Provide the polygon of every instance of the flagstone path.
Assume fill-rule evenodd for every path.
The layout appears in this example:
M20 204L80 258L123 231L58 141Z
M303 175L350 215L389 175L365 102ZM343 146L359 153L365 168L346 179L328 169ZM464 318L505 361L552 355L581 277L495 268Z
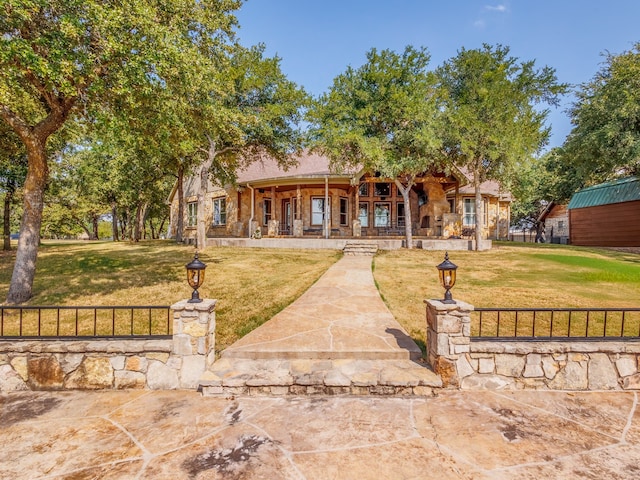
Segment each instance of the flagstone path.
M205 395L252 394L383 394L422 395L431 393L432 388L441 386L442 382L421 359L421 350L395 319L382 300L375 285L371 269L372 255L346 255L337 262L303 295L273 318L223 351L220 358L202 378L200 384Z

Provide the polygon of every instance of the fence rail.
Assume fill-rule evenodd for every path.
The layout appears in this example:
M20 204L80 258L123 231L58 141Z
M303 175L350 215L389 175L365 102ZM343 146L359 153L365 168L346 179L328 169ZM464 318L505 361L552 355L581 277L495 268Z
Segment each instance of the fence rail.
M516 340L577 339L603 339L640 338L640 308L497 308L476 308L472 314L471 335L472 339L483 339Z
M156 337L171 335L171 309L167 306L0 306L0 339L56 337L61 338L71 337L78 338L106 338Z

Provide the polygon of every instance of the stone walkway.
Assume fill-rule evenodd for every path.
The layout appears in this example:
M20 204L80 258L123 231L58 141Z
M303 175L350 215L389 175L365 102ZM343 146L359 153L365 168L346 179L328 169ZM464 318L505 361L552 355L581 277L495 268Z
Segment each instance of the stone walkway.
M0 395L0 478L13 480L66 479L170 480L235 479L356 480L405 479L585 479L630 480L640 478L640 417L637 392L577 392L523 391L503 392L442 390L434 397L323 396L311 397L239 397L232 399L205 397L194 391L128 391L18 392Z
M293 303L273 318L223 351L221 357L200 380L204 395L253 394L376 394L380 395L407 394L421 395L430 394L433 388L442 386L441 379L420 361L421 351L395 319L382 300L375 285L371 269L372 256L346 255L328 270L315 284Z

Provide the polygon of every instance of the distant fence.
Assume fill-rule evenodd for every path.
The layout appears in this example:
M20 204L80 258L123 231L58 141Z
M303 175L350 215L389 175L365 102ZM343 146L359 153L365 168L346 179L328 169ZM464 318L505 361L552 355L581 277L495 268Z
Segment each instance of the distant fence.
M13 339L18 338L64 337L79 338L119 338L168 336L172 334L172 319L170 306L0 306L0 337Z
M471 316L471 337L478 339L516 340L520 341L533 340L538 341L548 339L576 340L593 339L601 340L606 339L619 340L623 338L640 338L640 308L516 308L512 309L500 308L475 308Z
M509 234L509 240L512 241L517 242L534 243L536 240L537 233L535 229L523 229L525 230L511 231Z

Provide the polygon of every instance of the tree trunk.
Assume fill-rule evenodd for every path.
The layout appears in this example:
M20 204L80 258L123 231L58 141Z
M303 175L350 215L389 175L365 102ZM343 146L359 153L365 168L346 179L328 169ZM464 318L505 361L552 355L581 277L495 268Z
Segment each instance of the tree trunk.
M176 234L175 238L177 243L183 243L184 221L184 213L185 209L184 198L184 187L183 183L184 179L184 166L180 165L178 169L177 188L178 203L178 207L176 229Z
M395 179L395 183L398 188L403 196L405 213L405 227L406 249L413 249L412 226L412 220L410 202L410 192L413 185L413 178L409 181L406 187L397 179Z
M7 181L5 198L4 199L4 210L3 233L4 239L3 250L7 251L11 250L11 241L10 237L11 233L11 221L10 223L11 204L15 190L15 180L9 177Z
M117 207L114 201L111 206L112 208L112 236L113 241L119 241L118 220L117 211Z
M43 208L43 198L48 176L48 167L45 149L45 140L32 137L25 141L28 158L28 169L24 187L23 215L21 223L20 234L14 267L6 303L11 304L20 304L26 302L32 295L32 288L35 275Z
M147 203L138 203L136 210L134 230L133 240L136 242L140 241L144 237L142 237L144 230L144 222L146 214L147 207Z
M477 251L481 250L480 246L482 241L483 219L483 209L481 192L480 187L480 182L478 172L473 173L474 179L473 177L475 192L475 214L476 218L475 235L475 239L476 243L475 250Z
M92 222L93 232L92 239L94 240L98 240L99 238L99 216L97 215L93 215L92 218Z
M203 166L200 173L200 186L197 197L197 214L196 245L199 250L202 251L206 248L206 235L205 212L205 204L208 169Z

